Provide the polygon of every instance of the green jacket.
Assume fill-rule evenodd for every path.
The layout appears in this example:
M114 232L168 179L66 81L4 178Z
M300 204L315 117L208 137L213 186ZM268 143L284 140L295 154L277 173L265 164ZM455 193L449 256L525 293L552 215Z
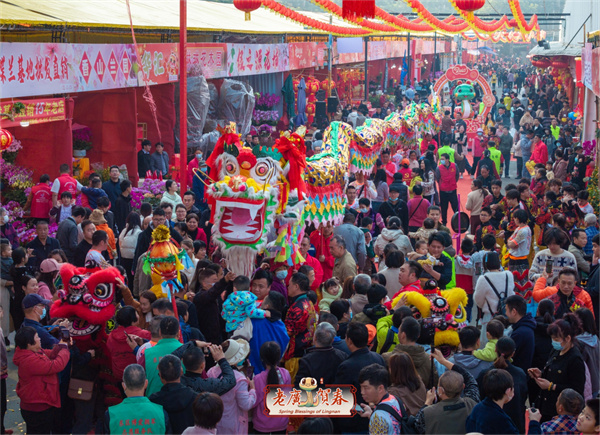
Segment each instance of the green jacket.
M105 432L110 434L133 433L144 433L163 434L170 433L170 429L167 415L162 406L151 402L147 397L138 397L126 397L121 404L109 407L106 413L108 417L105 422Z
M456 287L456 280L455 263L455 259L449 255L449 254L444 251L442 251L442 255L446 256L452 260L452 277L451 279L446 286L446 290L452 289Z
M162 383L160 379L157 367L161 357L170 354L183 344L178 339L172 338L165 338L158 341L156 345L145 350L145 366L146 376L148 380L148 386L146 390L146 396L148 397L152 394L158 392L162 387Z
M488 149L490 152L490 159L495 163L498 174L501 174L501 163L502 155L500 151L494 147L489 147Z
M480 360L490 362L494 362L497 357L496 348L496 344L499 339L492 339L487 342L486 346L482 349L476 350L472 353L474 357Z
M388 332L393 325L392 320L392 315L388 315L379 319L376 326L377 332L377 353L381 353L381 350L386 340ZM399 342L398 335L396 332L392 344L386 352L391 352Z
M451 147L448 145L446 145L439 148L438 149L438 156L440 159L442 154L447 153L450 157L450 161L451 163L455 163L455 150Z

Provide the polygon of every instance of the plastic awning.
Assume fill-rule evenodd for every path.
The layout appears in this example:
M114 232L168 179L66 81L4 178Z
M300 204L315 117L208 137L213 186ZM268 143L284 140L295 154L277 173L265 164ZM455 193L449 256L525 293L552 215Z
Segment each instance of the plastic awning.
M126 0L87 0L83 1L63 0L0 0L0 24L59 25L63 24L78 27L127 28L130 26ZM249 33L270 33L274 34L291 33L319 33L319 31L288 20L264 8L251 12L251 21L245 21L244 12L237 9L232 4L198 0L187 0L188 30L195 31L219 31ZM179 30L179 2L174 0L129 0L134 28ZM326 23L330 23L330 15L326 13L313 13L305 12L306 15ZM352 28L353 26L333 16L332 24Z

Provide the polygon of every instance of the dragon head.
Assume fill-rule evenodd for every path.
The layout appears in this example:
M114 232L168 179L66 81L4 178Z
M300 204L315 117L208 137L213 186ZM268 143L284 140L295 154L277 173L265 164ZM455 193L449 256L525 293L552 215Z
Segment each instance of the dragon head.
M66 290L59 290L59 298L52 306L50 312L52 317L68 318L71 322L70 333L74 338L87 336L103 328L108 320L114 316L116 307L113 303L117 278L124 280L118 269L112 267L104 270L96 269L78 268L70 264L66 264L61 268L60 274Z
M213 228L213 240L223 253L230 269L239 274L251 276L253 269L254 257L266 248L270 232L274 226L283 224L288 221L298 221L302 216L306 188L304 184L303 173L305 163L305 146L301 132L283 135L276 143L274 147L256 146L251 148L243 145L233 123L221 131L222 134L207 162L212 180L207 190L208 199L211 204Z

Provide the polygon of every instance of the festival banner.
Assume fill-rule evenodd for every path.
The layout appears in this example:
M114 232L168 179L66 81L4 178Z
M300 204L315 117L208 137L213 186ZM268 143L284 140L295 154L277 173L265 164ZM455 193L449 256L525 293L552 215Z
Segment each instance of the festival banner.
M596 95L600 97L600 47L594 50L591 43L586 43L582 51L582 80L585 86L589 89Z
M227 44L223 43L188 43L186 47L186 62L188 74L193 69L199 67L206 79L215 78L227 77Z
M3 117L0 121L0 125L2 128L18 126L23 123L34 124L56 121L62 121L66 119L65 98L48 98L44 99L4 100L0 101L0 112L5 113L10 113L12 108L15 103L22 103L26 108L20 113L14 115L14 120Z
M0 47L0 85L2 89L2 96L15 98L29 96L79 92L137 86L136 68L131 66L136 63L133 45L117 44L68 44L46 43L13 43L3 42Z
M227 64L228 77L233 77L289 71L289 57L288 44L227 44L228 49Z
M147 44L138 44L138 51L140 58L140 65L144 75L138 70L139 66L134 64L133 69L138 72L137 77L139 86L144 86L144 76L150 85L161 84L178 81L179 75L179 57L178 52L179 48L177 43L149 43Z
M376 60L385 59L387 52L386 45L386 41L368 41L368 60Z
M301 42L299 43L289 43L289 62L290 70L295 70L317 66L317 42Z

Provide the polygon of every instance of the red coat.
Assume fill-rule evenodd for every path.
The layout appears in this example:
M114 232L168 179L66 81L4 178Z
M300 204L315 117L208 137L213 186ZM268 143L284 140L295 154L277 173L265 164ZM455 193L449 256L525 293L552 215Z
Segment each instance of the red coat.
M25 409L33 407L45 406L61 408L58 373L64 369L69 361L70 355L68 348L63 345L58 345L51 349L43 349L38 352L16 348L13 360L14 364L18 367L18 380L16 392L21 402L21 407Z
M438 169L440 175L439 182L439 190L445 192L456 191L457 187L457 179L458 177L455 163L450 163L449 168L444 165L439 165L437 169Z
M198 169L199 167L198 163L198 159L194 157L188 164L187 167L188 174L187 177L187 183L190 189L192 187L194 178L194 169Z
M125 330L130 336L135 335L144 339L151 340L151 333L135 326L124 327L119 325L115 330L111 332L108 338L107 346L111 354L113 376L118 379L122 379L124 370L128 365L137 363L136 356L126 341Z
M323 274L322 279L323 282L331 278L335 261L335 258L331 254L329 248L329 243L331 239L331 236L325 238L319 230L311 232L310 239L311 244L315 247L316 253L316 260L320 262ZM321 262L318 258L322 255L326 256L325 257L325 261Z
M537 164L543 164L545 165L548 161L548 153L546 144L540 141L535 147L531 155L531 160L532 160Z

